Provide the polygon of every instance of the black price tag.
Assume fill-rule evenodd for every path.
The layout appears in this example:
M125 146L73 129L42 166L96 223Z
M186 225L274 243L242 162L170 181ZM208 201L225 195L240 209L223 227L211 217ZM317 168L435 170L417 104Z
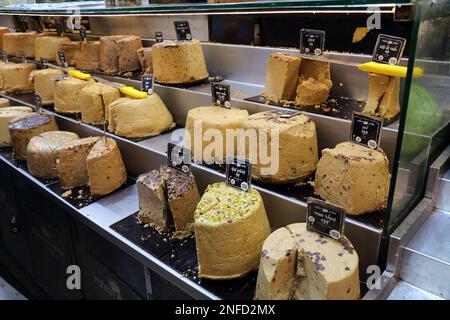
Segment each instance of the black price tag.
M325 36L325 31L320 30L306 29L300 29L300 54L314 55L318 56L322 54L324 50Z
M0 59L4 62L8 62L8 58L7 55L4 50L0 50Z
M154 80L154 76L152 75L144 75L142 76L141 85L141 90L146 92L150 95L153 94Z
M231 108L230 99L231 101L230 87L231 86L217 83L212 83L211 86L212 97L212 101L214 105L223 107L227 108Z
M57 23L55 26L57 34L60 36L62 36L64 33L63 25L61 23Z
M41 112L42 102L41 96L37 94L34 94L34 104L36 108L37 113L38 112Z
M59 60L59 63L61 67L67 67L67 64L65 54L63 51L59 50L57 52Z
M189 22L187 21L174 21L174 24L177 37L178 40L192 40L192 37L190 29Z
M159 31L157 31L156 33L155 31L155 36L156 42L163 42L163 33Z
M190 150L183 148L181 145L169 142L167 151L168 159L168 166L183 172L187 173L190 171L191 161L191 154Z
M80 32L80 37L81 41L85 41L87 36L86 35L86 29L83 27L81 27Z
M44 58L40 58L40 61L42 69L46 69L48 68L46 64L47 62L48 64L48 60Z
M23 32L26 32L28 29L28 25L26 21L20 21L19 24L19 30Z
M11 231L12 233L16 233L20 232L19 224L17 220L17 218L16 216L12 216L10 220L10 225Z
M90 33L91 31L89 17L81 17L80 22L81 26L81 30L82 29L86 30L86 33Z
M19 52L20 56L20 59L22 63L26 63L27 62L26 57L24 50L20 50Z
M363 115L364 114L354 112L352 119L351 133L350 140L363 145L367 146L372 149L378 148L380 139L380 135L383 124L383 119L378 117Z
M345 218L346 214L342 208L335 206L321 200L309 197L308 199L307 222L307 229L314 231L337 240L341 239L343 235Z
M43 22L43 17L33 17L33 24L35 27L37 32L40 33L44 31Z
M398 65L403 54L403 51L406 43L406 39L398 37L382 34L381 33L378 37L373 54L372 61L387 64L394 65Z
M247 192L251 186L251 182L252 166L249 160L238 157L228 157L226 165L226 183L230 186L240 189Z

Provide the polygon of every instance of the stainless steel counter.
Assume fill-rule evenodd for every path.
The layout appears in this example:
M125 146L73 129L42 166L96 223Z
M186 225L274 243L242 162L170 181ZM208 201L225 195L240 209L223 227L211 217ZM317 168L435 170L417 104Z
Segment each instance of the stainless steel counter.
M418 299L422 300L450 299L450 235L448 231L450 227L449 195L450 181L450 145L436 160L431 166L427 186L427 191L423 199L395 231L390 238L388 261L387 268L383 275L383 280L381 289L369 291L364 299Z

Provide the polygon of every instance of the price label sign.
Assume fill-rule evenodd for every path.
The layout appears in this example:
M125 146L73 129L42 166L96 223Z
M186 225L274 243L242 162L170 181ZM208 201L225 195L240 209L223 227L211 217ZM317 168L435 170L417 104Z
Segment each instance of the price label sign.
M321 30L307 29L300 29L300 54L312 55L321 56L324 50L325 36L325 31Z
M67 67L67 64L65 54L63 51L59 50L57 52L59 60L59 63L61 67Z
M55 26L57 34L60 36L62 36L64 33L63 25L61 23L57 23Z
M307 201L308 207L306 221L307 219L307 229L313 231L314 231L337 240L341 239L344 229L346 212L342 208L330 204L321 200L309 197Z
M28 29L28 25L26 21L20 21L19 24L19 30L23 32L26 32Z
M40 61L42 69L47 69L47 67L46 63L48 63L48 60L44 58L40 58Z
M383 119L378 117L364 115L360 113L354 112L352 119L351 131L350 140L357 143L368 147L372 149L376 149L379 145L380 137L381 130L383 126Z
M252 165L249 160L244 158L236 157L228 157L226 165L226 183L230 186L242 190L246 192L250 190L251 184Z
M156 33L155 31L155 36L156 42L163 42L163 33L159 31L157 31Z
M14 233L18 233L20 230L18 221L16 216L12 216L10 220L10 224L11 232Z
M26 57L24 50L20 50L19 52L20 56L20 59L22 63L26 63L27 62Z
M186 173L190 172L191 160L191 154L190 150L182 147L181 145L170 142L169 141L167 150L168 160L168 166L178 170Z
M86 33L86 29L83 27L81 27L80 32L80 37L81 41L85 42L87 37Z
M4 50L0 50L0 59L4 62L8 62L8 58L7 55Z
M42 17L33 17L34 23L33 25L35 26L37 32L40 33L44 31L43 22Z
M141 86L141 90L146 92L150 95L153 94L154 80L154 76L152 75L143 75L142 78Z
M377 39L377 40L373 54L372 61L380 63L394 65L398 65L403 54L404 48L406 43L406 39L398 37L382 34L380 34Z
M190 29L189 22L187 21L174 21L174 24L177 37L178 40L192 40L192 37Z
M211 86L212 99L212 103L217 106L219 106L227 108L231 108L231 104L230 101L231 99L230 86L228 85L216 83L212 83Z
M34 104L36 108L36 111L40 113L41 112L42 102L41 96L37 94L34 94Z

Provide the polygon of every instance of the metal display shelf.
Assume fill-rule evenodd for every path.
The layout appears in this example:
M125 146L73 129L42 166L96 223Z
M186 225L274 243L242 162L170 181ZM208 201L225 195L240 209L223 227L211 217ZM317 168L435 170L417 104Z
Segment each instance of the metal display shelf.
M370 290L364 299L371 300L376 299L383 300L387 299L425 300L449 299L450 295L449 277L450 273L450 255L447 249L450 242L450 238L448 234L448 227L450 223L450 202L448 198L450 187L450 146L448 146L431 165L427 181L425 196L408 216L390 236L390 240L387 267L382 276L381 288Z
M218 299L220 298L204 289L196 283L188 280L182 275L162 262L155 256L142 249L129 240L113 230L110 226L131 215L138 210L138 203L137 190L135 185L117 191L91 204L80 209L71 202L62 197L60 193L53 188L51 183L46 182L36 178L29 174L27 169L23 162L16 162L11 159L10 152L1 149L0 160L13 170L17 171L26 178L29 182L34 184L43 190L48 197L48 201L58 202L76 219L82 222L118 247L135 258L147 267L159 274L193 297L199 299ZM100 135L102 131L78 123L73 119L58 115L55 118L61 130L71 131L76 133L81 137L96 135ZM127 151L132 153L142 159L148 159L149 153L130 142L127 145ZM118 143L123 155L125 154L123 141L114 136L107 134L110 137L115 138ZM15 98L11 98L13 102L32 107L33 105L25 101ZM128 169L132 165L124 156L124 161ZM9 99L9 96L1 95ZM44 111L52 114L52 112Z
M361 111L368 96L368 74L358 69L358 65L372 60L368 54L353 54L347 52L370 52L349 43L351 34L345 36L348 46L328 46L319 59L330 63L332 86L328 105L308 108L289 105L274 105L261 99L269 55L277 52L298 55L299 49L273 47L287 44L294 47L298 39L290 36L278 39L278 34L260 32L275 25L272 20L284 23L284 17L294 20L301 19L301 27L308 27L302 16L332 19L329 28L333 28L337 21L350 15L358 27L372 12L382 13L384 34L397 34L397 27L403 30L401 36L408 39L407 59L401 59L400 65L408 66L409 76L401 79L400 92L401 115L384 123L379 144L388 158L392 178L388 209L357 216L347 215L344 232L358 252L362 295L365 291L368 266L379 265L383 270L384 295L388 294L399 280L405 280L398 288L399 293L412 284L422 289L428 274L414 268L427 253L418 254L425 239L406 231L416 229L432 216L431 208L439 208L439 200L429 196L431 188L423 189L427 175L430 183L438 173L434 170L426 171L433 160L433 146L439 147L443 134L432 136L408 131L413 122L406 117L406 109L411 102L412 84L425 84L441 105L445 103L449 62L436 60L426 50L435 39L444 39L438 27L424 19L437 11L444 11L440 1L384 0L301 0L259 1L213 4L191 0L197 3L151 4L132 7L106 7L104 1L85 1L16 5L0 7L0 14L11 27L26 21L32 30L39 19L20 20L20 16L89 17L90 31L88 40L96 40L102 35L125 34L141 35L144 48L153 45L155 31L163 31L165 39L175 39L172 19L190 19L194 37L200 39L210 78L194 84L173 86L155 84L154 90L162 99L173 116L176 127L155 137L138 139L129 139L104 131L102 127L82 123L80 116L68 116L56 113L51 107L41 108L54 116L61 130L72 131L83 137L104 135L115 140L121 152L129 178L123 187L99 199L90 199L88 189L83 189L87 199L67 198L57 179L45 180L35 178L27 170L26 162L14 162L10 148L0 148L0 174L5 176L5 200L9 193L22 194L20 205L16 199L18 217L35 226L31 216L52 211L51 206L60 207L66 220L69 247L77 230L87 230L137 264L139 269L144 268L145 286L140 286L137 292L143 298L152 298L152 291L143 293L142 287L150 288L147 275L165 284L156 288L176 287L196 299L252 299L255 287L256 272L235 281L198 280L198 267L194 235L180 241L136 223L139 202L135 180L141 174L167 163L167 142L183 140L186 115L192 108L212 105L210 82L219 80L231 87L231 106L248 110L249 114L271 110L298 109L308 115L315 122L319 153L349 139L352 111ZM307 197L314 196L312 186L306 183L293 186L270 185L254 181L251 185L261 194L272 230L291 223L306 222ZM193 163L191 168L201 195L209 184L225 180L223 167ZM139 71L126 74L104 74L98 70L89 70L95 75L140 89ZM229 15L250 15L233 18L249 24L241 38L230 42L228 33L234 35L223 21ZM34 106L34 94L0 94L16 105ZM429 141L427 147L406 157L406 136ZM411 80L412 66L424 68L424 76ZM252 44L261 43L272 47L225 44L218 41ZM16 212L11 209L0 227L9 226L9 220ZM39 202L45 205L40 212L27 212ZM70 247L67 256L76 259L79 252ZM31 270L23 254L18 264ZM366 299L380 297L380 292L370 291ZM436 229L434 223L432 228L421 228L423 235ZM105 262L97 259L106 266L117 265L112 259ZM340 34L328 38L330 43L342 38ZM97 242L86 238L84 246L88 247ZM69 38L79 41L77 33L68 33ZM418 203L416 209L402 222L409 210ZM417 35L430 35L427 43ZM24 235L20 245L29 248ZM274 36L277 41L260 41ZM15 247L9 246L9 253L16 253ZM433 263L431 269L442 266L428 260ZM437 54L442 49L436 47L433 51ZM98 258L93 249L91 258ZM440 224L439 217L431 222ZM439 289L438 294L450 294ZM133 279L141 284L143 278ZM392 233L398 222L400 227ZM436 279L436 287L442 288ZM424 190L425 198L420 202Z
M174 265L169 256L157 257L128 237L110 227L135 214L138 209L138 201L136 187L132 186L116 192L80 209L42 182L30 176L24 167L14 168L45 189L46 192L69 208L75 217L78 218L149 268L195 298L209 298L214 299L228 296L221 293L224 288L199 284L196 280L183 274L183 266ZM232 106L246 109L251 113L282 108L266 104L249 101L245 99L259 93L262 88L260 77L264 75L260 70L249 75L240 82L233 79L233 75L225 72L223 63L228 64L228 59L233 56L242 57L234 63L245 65L249 56L245 54L249 47L224 45L203 44L208 65L212 72L226 76L224 82L231 85L233 95L231 102ZM106 135L116 140L121 151L129 175L135 178L140 174L149 170L156 169L167 161L166 154L167 143L174 137L183 136L183 130L175 130L155 137L138 141L131 140L108 133ZM305 221L306 211L306 196L311 195L311 189L302 188L278 187L254 183L254 187L261 193L272 228L275 229L291 223ZM382 238L384 213L374 213L356 217L347 217L345 230L346 236L354 243L360 258L360 275L363 282L366 277L365 271L369 265L377 264L380 245ZM156 84L155 90L165 102L179 128L183 127L189 109L202 105L211 105L210 84L202 84L190 87L175 87ZM350 121L332 116L305 112L315 120L318 134L319 150L347 140L350 128ZM345 94L352 97L356 95L362 99L367 89L359 80L365 75L354 68L348 67L347 73L340 71L347 66L336 65L334 82L346 82L350 80L340 78L344 73L346 78L355 75L357 81L354 86L338 86L334 94ZM82 123L78 119L47 111L55 115L61 129L75 132L82 137L103 134L103 130L97 127ZM224 180L224 173L215 169L194 163L192 169L201 193L211 183ZM394 124L383 128L381 145L391 160L394 156L397 131ZM33 94L17 94L15 95L1 95L21 105L34 106ZM253 49L251 59L265 63L268 55L276 49L266 48ZM139 88L141 81L102 75L106 79L124 83ZM222 63L211 61L214 54L220 58ZM360 56L353 59L364 61L368 57ZM195 250L190 250L190 254L195 258ZM242 287L247 288L246 297L251 284ZM174 249L174 254L181 252ZM343 54L343 58L351 59Z
M33 183L44 189L51 199L59 202L70 211L75 218L80 220L96 231L101 235L182 290L197 299L221 299L220 290L218 294L205 289L202 285L176 270L167 256L163 257L156 257L127 237L111 228L111 226L136 213L138 209L138 197L135 185L123 189L81 208L64 198L52 185L35 178L30 175L23 164L16 164L8 158L2 157L2 160L18 171ZM137 143L106 133L110 137L117 141L129 174L135 177L140 173L157 168L166 161L166 154L160 148L165 146L169 138L167 134ZM262 195L273 228L287 223L304 221L306 203L277 194L258 186L254 186ZM372 254L378 251L379 242L381 237L381 229L375 228L367 224L347 218L346 225L346 234L353 242L359 253L361 261L361 270L365 270L367 265L376 263L376 256ZM83 137L95 135L102 135L103 131L95 127L81 123L75 119L56 114L50 111L45 111L54 115L61 130L73 131ZM204 190L208 184L224 180L224 175L218 172L193 163L192 171L195 176L200 190ZM34 106L30 103L31 95L27 98L2 95L21 105ZM190 250L191 255L195 255L195 250ZM178 247L174 252L180 252Z
M111 228L111 226L136 213L138 204L136 188L132 186L116 192L82 208L75 206L40 181L32 177L22 168L14 168L45 189L46 192L69 208L74 216L78 218L149 268L195 298L222 298L221 289L210 286L205 287L182 274L183 266L171 265L171 259L153 255L127 237ZM255 101L249 98L259 95L263 88L267 59L270 54L276 52L297 53L297 50L208 43L201 43L209 71L212 76L219 76L223 78L223 83L230 84L232 93L231 106L246 109L250 114L270 110L280 110L284 108ZM292 223L305 221L307 204L306 197L312 195L312 187L281 187L262 184L256 182L252 185L261 193L272 229L278 228ZM106 136L116 139L129 175L133 178L146 171L156 169L167 162L166 151L168 142L183 135L183 130L175 130L150 138L137 141L119 137L107 132ZM358 216L350 216L346 218L345 233L355 246L360 258L360 277L363 282L367 276L365 272L368 266L377 264L383 235L384 219L387 215L385 211ZM371 60L369 56L329 52L325 52L323 58L331 61L338 60L349 64L331 64L331 75L334 84L330 96L348 99L361 107L367 97L368 89L367 75L354 66ZM159 94L171 113L178 128L183 129L188 111L194 107L211 105L210 83L205 82L190 86L170 86L155 84L155 92ZM350 120L338 113L324 114L316 110L304 110L316 123L319 152L325 148L331 148L340 142L347 141L350 133ZM82 137L104 135L101 128L82 123L79 119L58 114L50 110L55 116L62 130L73 131ZM192 171L196 178L199 191L203 192L209 184L224 180L224 173L214 168L193 163ZM386 153L392 166L397 138L398 121L383 127L380 145ZM15 95L1 95L21 105L34 106L33 94L17 94ZM117 76L100 75L106 79L140 88L140 81ZM143 39L144 46L152 45L153 40ZM190 250L191 254L195 256L195 251Z
M401 5L410 4L412 1L404 0L396 0L392 1L380 0L376 1L368 0L343 0L297 1L293 0L291 1L260 1L212 4L208 3L156 4L149 4L140 6L128 7L106 7L103 1L82 1L76 2L31 4L13 5L0 8L0 14L11 15L58 16L68 16L73 15L74 8L79 9L82 16L112 16L117 15L121 16L136 15L193 15L197 14L204 15L224 14L291 13L299 13L306 10L311 11L311 10L332 12L356 12L367 13L366 9L361 6L374 6L381 7L380 11L392 14L394 5Z

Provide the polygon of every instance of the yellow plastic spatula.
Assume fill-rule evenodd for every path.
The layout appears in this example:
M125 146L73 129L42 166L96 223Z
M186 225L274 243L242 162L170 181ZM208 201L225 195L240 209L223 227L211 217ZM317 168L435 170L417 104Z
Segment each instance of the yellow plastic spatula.
M394 65L384 64L371 61L360 65L357 67L362 71L370 73L382 74L383 75L398 77L406 77L407 71L407 67ZM414 67L413 72L413 77L419 77L423 75L423 69L418 67Z

